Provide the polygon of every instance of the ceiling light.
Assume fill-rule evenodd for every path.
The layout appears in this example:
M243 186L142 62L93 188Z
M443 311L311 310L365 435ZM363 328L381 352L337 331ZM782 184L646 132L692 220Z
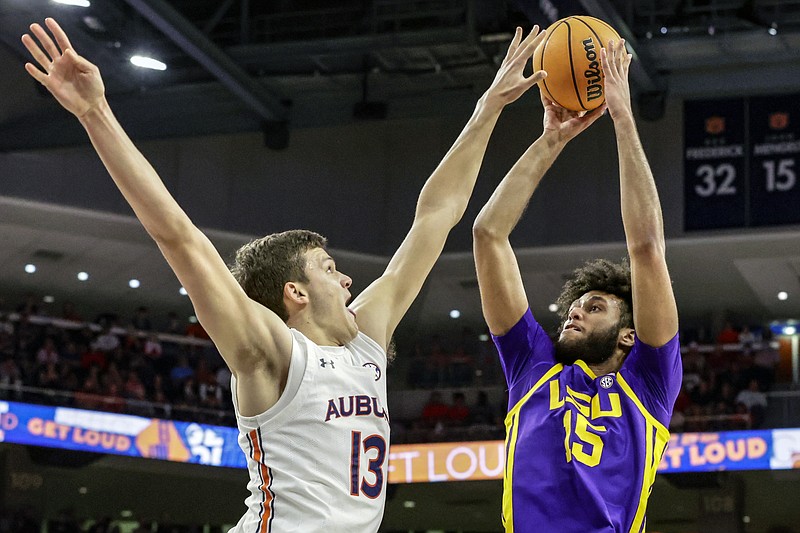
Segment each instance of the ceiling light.
M767 31L769 35L773 36L777 35L778 32L776 27L770 27Z
M73 6L82 7L90 7L90 0L53 0L54 3Z
M29 274L32 274L36 272L37 268L35 265L31 264L26 264L24 268L25 272Z
M184 287L180 287L179 292L180 295L186 296L188 294L185 288Z
M193 324L198 322L197 317L193 315L188 317L188 322L192 323Z
M84 271L77 273L77 279L80 281L87 281L89 277L89 274L86 272L82 272Z
M489 340L489 335L487 334L480 334L478 337L479 341L486 342Z
M783 334L788 335L793 335L797 332L797 328L794 326L785 326L783 329Z
M55 299L52 295L45 295L43 298L43 302L48 303L52 303L56 300Z
M548 307L549 311L554 313L558 311L558 305L554 303L551 303Z
M403 504L404 508L414 508L416 504L415 505L415 501L404 501Z
M785 291L780 291L779 293L778 291L777 298L782 301L789 299L788 298L788 293Z
M461 316L461 312L457 309L454 309L449 312L449 316L453 319L456 319L460 317Z
M128 283L129 287L135 289L140 287L140 281L136 279L131 279Z
M661 34L667 34L668 30L669 29L665 26L662 26L660 29Z
M709 25L708 28L708 34L712 36L715 35L716 30L714 25Z
M130 62L137 67L149 69L162 71L166 70L167 66L166 64L153 58L142 56L135 55L130 58Z

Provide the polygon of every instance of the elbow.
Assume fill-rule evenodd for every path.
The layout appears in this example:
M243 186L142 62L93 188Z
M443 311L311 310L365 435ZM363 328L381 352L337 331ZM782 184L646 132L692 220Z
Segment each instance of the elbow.
M182 216L166 217L159 222L159 224L150 227L146 226L145 228L152 238L161 246L165 246L171 248L178 246L193 238L194 232L200 232L185 215Z
M496 228L488 222L485 217L479 215L473 223L472 230L473 240L477 242L493 241L501 239L502 237Z
M631 260L645 261L658 260L662 260L665 256L665 243L663 238L652 238L628 244L628 252Z

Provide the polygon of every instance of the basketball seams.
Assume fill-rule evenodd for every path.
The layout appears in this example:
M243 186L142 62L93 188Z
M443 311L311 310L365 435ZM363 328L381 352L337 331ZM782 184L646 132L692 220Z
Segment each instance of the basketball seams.
M601 47L605 48L608 42L604 43L602 39L593 27L585 21L581 19L577 18L575 19L580 22L586 26L592 33L597 39ZM618 35L616 31L603 21L599 19L592 18L592 19L601 23L605 26L616 35Z
M547 45L549 41L555 34L558 27L559 27L566 22L562 20L559 24L554 27L549 31L544 43L542 43L541 66L541 70L546 70L544 67L545 59L545 55L547 51ZM542 79L543 87L547 93L548 99L560 106L565 107L554 98L550 90L547 85L547 78Z

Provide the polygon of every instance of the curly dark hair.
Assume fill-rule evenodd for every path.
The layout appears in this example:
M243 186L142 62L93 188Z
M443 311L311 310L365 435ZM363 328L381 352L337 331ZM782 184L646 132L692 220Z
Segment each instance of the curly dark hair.
M562 322L566 321L568 312L573 302L589 291L602 291L618 297L622 302L619 326L634 328L630 263L626 257L621 262L617 263L604 259L597 259L586 262L583 266L575 270L571 278L567 280L556 302Z
M234 264L230 266L230 270L237 281L251 299L260 303L277 314L282 320L287 321L289 316L283 301L283 292L285 284L290 281L307 282L304 253L315 248L326 248L327 240L319 234L306 230L291 230L286 232L272 234L245 244L236 252Z

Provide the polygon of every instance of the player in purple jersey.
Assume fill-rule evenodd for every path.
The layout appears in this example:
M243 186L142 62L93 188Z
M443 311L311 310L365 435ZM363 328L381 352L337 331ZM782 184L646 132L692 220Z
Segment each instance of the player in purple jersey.
M507 174L474 223L474 250L484 315L497 346L509 388L503 506L503 519L506 532L643 532L646 504L659 462L668 443L668 421L681 384L677 310L666 264L662 217L656 187L637 133L631 105L628 75L631 58L622 42L611 43L601 52L607 109L614 123L620 163L621 208L630 263L616 264L602 259L585 264L566 284L558 301L563 321L554 343L531 315L519 269L509 238L541 178L568 141L587 128L605 110L601 108L582 117L544 100L544 132Z

